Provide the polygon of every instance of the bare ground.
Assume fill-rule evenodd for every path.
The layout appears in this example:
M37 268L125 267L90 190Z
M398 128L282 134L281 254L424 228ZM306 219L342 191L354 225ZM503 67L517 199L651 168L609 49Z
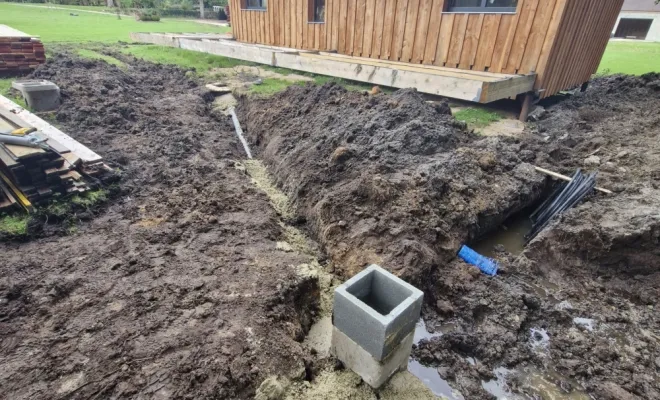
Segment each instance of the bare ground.
M65 102L54 118L64 130L105 157L111 164L123 170L122 193L91 221L80 223L78 234L40 238L24 243L0 243L0 329L3 344L0 350L0 399L84 399L99 398L250 399L261 381L274 372L287 371L304 379L307 354L300 344L318 300L317 280L297 274L295 267L308 261L308 257L275 249L284 234L277 215L265 194L256 189L243 171L235 168L235 160L243 157L229 121L210 118L208 97L179 69L133 61L125 71L99 61L87 61L60 54L38 69L34 76L54 80L62 89Z
M64 105L55 115L56 123L123 171L119 194L72 236L43 235L25 243L0 242L0 363L0 397L10 399L171 398L251 399L263 380L276 375L292 381L289 398L329 398L327 387L344 380L365 398L377 397L344 372L333 373L332 362L301 343L315 318L327 310L327 290L313 274L301 273L317 258L328 262L324 277L343 279L373 261L425 289L424 318L430 330L445 333L419 343L414 357L433 367L468 399L491 399L482 384L495 378L494 369L502 366L517 372L507 378L508 389L527 399L551 395L525 379L537 371L563 396L588 394L597 399L660 399L658 300L659 199L658 76L600 78L587 92L548 106L549 115L520 137L480 137L453 120L446 105L429 105L414 90L368 96L333 86L294 86L270 99L241 99L241 118L255 152L266 163L283 193L259 183L264 172L253 164L236 162L244 156L228 119L211 116L211 98L180 70L127 59L127 70L59 54L34 74L54 81L63 89ZM543 232L519 257L501 252L502 268L497 278L489 278L454 257L459 246L492 231L517 212L535 203L551 184L532 169L534 164L569 173L595 154L588 167L602 171L598 183L617 191L613 197L594 195ZM313 251L297 251L290 224L307 231L319 244L309 243ZM395 385L380 394L381 398L406 398L410 393ZM313 390L304 379L315 379Z

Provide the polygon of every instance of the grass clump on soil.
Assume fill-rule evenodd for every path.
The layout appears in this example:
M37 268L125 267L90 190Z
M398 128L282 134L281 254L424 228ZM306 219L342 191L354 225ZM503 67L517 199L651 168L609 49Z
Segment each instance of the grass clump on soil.
M23 236L27 235L28 227L31 217L26 214L18 214L14 215L7 215L0 218L0 234L17 237Z
M481 128L487 126L492 123L501 120L503 117L498 113L479 108L473 108L469 108L463 109L454 113L454 116L457 120L465 122L470 126L476 128Z
M660 72L660 43L633 42L623 41L619 42L615 41L609 43L603 57L597 73L599 75L620 74L639 75L651 72Z
M89 49L81 49L77 52L80 57L95 60L103 60L109 64L114 65L120 68L124 68L127 66L123 62L111 56L106 55Z
M0 3L0 14L2 18L2 23L32 35L37 35L45 42L107 42L128 41L130 32L182 32L223 33L228 32L231 28L202 24L180 20L164 20L160 22L140 22L131 17L124 17L117 19L116 15L80 12L77 16L70 16L71 11L62 9L28 7L15 4Z
M98 205L108 200L108 191L101 189L91 191L87 192L80 195L76 195L71 198L71 203L88 209Z
M125 47L121 50L123 53L128 54L147 61L164 64L176 65L183 68L195 69L200 74L204 74L215 68L231 68L240 65L257 65L246 61L198 52L155 45L137 45Z

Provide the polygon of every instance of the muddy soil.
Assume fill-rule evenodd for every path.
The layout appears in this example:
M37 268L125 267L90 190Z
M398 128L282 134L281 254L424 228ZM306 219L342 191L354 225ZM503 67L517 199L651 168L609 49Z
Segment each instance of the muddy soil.
M50 79L62 88L63 106L54 114L55 123L122 171L121 194L89 221L81 222L77 234L39 238L24 243L0 242L0 399L104 399L127 398L192 399L249 399L263 379L274 373L290 374L290 379L303 379L310 354L299 344L310 324L318 299L317 281L295 269L310 259L290 250L278 250L277 243L284 235L279 216L264 193L255 188L243 170L235 169L235 161L244 157L229 120L210 117L210 98L179 69L128 59L125 71L100 61L83 60L60 53L35 72L32 77Z
M427 104L415 90L401 90L392 95L379 94L374 96L348 91L337 85L293 87L271 99L258 101L244 99L241 110L250 140L260 149L260 155L271 168L276 180L292 200L299 214L345 276L351 276L369 263L383 264L414 283L421 284L437 269L453 259L461 244L495 227L538 196L544 185L544 178L535 174L531 163L536 155L516 139L483 138L466 130L464 126L453 119L446 104Z
M242 99L241 115L256 154L267 163L284 192L293 199L299 219L324 248L338 273L347 277L374 261L425 290L424 318L435 337L421 342L414 355L424 363L438 367L438 374L471 400L495 398L486 388L497 379L496 369L509 371L500 384L511 398L539 398L660 399L658 303L659 200L657 162L660 147L658 75L639 77L598 78L587 92L548 106L549 114L522 137L479 137L453 120L446 107L428 104L412 89L374 96L346 91L336 85L293 87L269 100ZM499 277L489 278L454 257L460 245L491 231L516 212L535 203L551 182L533 171L532 163L569 174L579 167L602 171L598 183L617 192L612 196L594 195L550 226L518 256L501 252ZM538 375L546 385L532 384L525 376Z

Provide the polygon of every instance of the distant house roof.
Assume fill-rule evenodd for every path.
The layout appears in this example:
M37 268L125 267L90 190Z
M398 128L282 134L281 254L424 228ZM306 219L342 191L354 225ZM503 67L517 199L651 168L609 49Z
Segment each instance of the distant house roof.
M655 4L655 0L625 0L621 11L643 11L660 12L660 4Z

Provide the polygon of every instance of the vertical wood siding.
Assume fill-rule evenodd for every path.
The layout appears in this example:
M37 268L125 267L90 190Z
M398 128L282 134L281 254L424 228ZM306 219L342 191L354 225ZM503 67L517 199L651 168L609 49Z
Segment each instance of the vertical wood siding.
M536 88L542 90L543 97L587 81L597 68L622 4L624 0L519 0L517 12L505 14L455 13L444 13L445 0L326 0L325 23L309 22L310 0L268 0L268 10L241 10L241 0L231 0L233 34L239 41L314 50L333 51L349 55L462 69L517 74L536 72L538 76Z

